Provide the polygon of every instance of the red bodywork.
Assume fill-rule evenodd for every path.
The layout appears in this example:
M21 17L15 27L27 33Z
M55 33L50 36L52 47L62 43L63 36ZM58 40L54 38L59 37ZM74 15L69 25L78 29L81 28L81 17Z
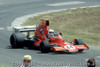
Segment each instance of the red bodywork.
M57 36L53 38L51 37L47 37L47 36L49 29L47 28L49 25L49 20L47 20L41 19L41 22L38 26L35 31L35 36L37 36L39 41L35 41L34 46L39 47L41 46L36 44L39 44L44 40L50 39L51 50L56 51L66 51L71 52L78 51L80 49L89 49L89 48L86 44L82 45L75 45L72 43L71 43L64 41L60 35L57 35Z

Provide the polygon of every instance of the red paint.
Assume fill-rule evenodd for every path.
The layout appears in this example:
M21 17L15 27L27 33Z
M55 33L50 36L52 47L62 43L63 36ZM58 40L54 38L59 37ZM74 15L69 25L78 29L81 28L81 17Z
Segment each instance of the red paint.
M65 50L70 52L70 51L78 51L78 49L80 49L80 48L76 48L79 47L79 46L76 46L71 43L68 43L68 42L64 41L60 35L55 36L55 38L49 37L49 36L47 37L48 31L50 30L47 28L49 26L49 20L41 19L41 23L38 25L38 27L36 28L36 31L35 31L35 36L37 36L39 40L39 41L35 41L34 46L36 46L36 44L40 44L44 40L50 39L50 45L51 45L51 48L53 51L63 51L63 50L65 51ZM89 47L86 44L83 45L85 47L81 49L88 49ZM55 46L52 46L52 44L57 44L56 48ZM67 47L71 47L75 49L69 49ZM75 41L75 40L72 40ZM81 46L80 46L81 47Z

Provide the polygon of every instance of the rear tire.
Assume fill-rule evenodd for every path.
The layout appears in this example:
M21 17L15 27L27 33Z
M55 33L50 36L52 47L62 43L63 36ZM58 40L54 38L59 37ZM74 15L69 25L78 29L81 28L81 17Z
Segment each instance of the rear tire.
M14 48L23 48L24 46L24 38L25 38L23 34L19 33L13 33L10 38L11 47Z
M42 41L40 45L41 53L49 53L50 51L51 46L50 45L48 40L44 41Z

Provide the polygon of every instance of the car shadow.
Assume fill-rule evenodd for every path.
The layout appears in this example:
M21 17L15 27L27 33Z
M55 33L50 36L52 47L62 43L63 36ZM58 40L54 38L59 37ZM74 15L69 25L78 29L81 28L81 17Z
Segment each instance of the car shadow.
M65 52L62 51L58 52L51 52L52 55L76 55L83 54L87 54L84 52Z
M86 52L85 51L81 52L67 52L61 51L53 52L52 50L48 53L41 53L40 48L33 47L35 48L31 49L26 48L28 47L20 48L13 48L10 46L5 47L8 49L18 49L29 50L38 51L37 54L45 54L58 55L77 55L82 54L86 54Z
M61 51L57 52L50 51L49 53L41 53L41 51L37 52L39 54L45 54L58 55L77 55L82 54L86 54L86 52L65 52Z
M24 49L22 48L12 48L11 46L7 46L6 49Z

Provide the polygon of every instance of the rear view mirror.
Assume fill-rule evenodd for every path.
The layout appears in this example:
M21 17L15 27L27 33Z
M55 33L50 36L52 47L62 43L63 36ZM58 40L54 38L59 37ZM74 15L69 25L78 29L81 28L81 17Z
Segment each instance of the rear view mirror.
M46 23L47 26L49 26L49 20L47 20Z
M62 33L61 32L58 34L62 36Z

